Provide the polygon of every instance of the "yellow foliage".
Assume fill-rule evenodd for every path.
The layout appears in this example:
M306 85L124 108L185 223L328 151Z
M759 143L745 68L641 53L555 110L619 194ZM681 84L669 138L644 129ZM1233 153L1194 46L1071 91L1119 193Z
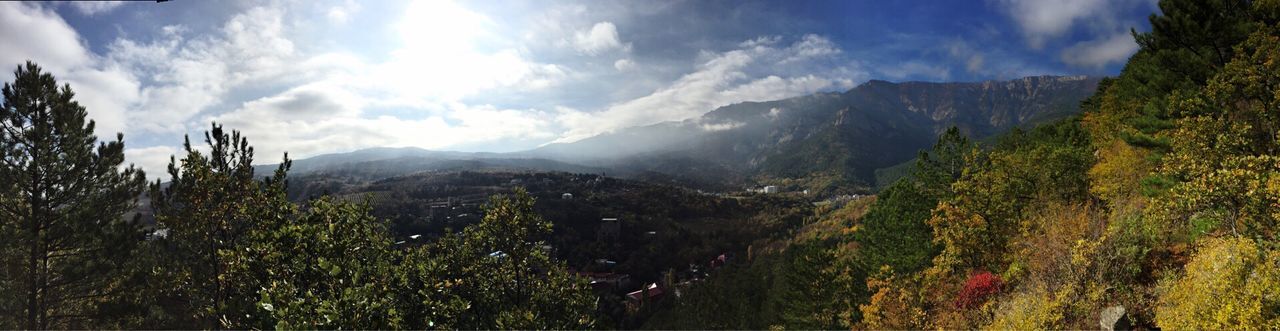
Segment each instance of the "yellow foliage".
M863 318L861 326L867 329L923 329L927 327L928 316L923 309L923 300L915 293L911 292L910 287L898 286L895 281L892 271L887 265L881 268L881 277L873 277L867 279L868 288L874 292L868 304L858 306Z
M1133 129L1123 123L1123 119L1137 116L1141 101L1133 98L1121 98L1118 93L1122 86L1112 85L1104 91L1100 91L1102 101L1097 111L1087 112L1082 119L1082 126L1089 132L1096 149L1103 149L1120 140L1121 133Z
M1062 329L1063 316L1061 312L1062 304L1055 294L1041 288L1033 290L1016 293L1001 302L993 323L983 328L989 330L1027 330Z
M1209 330L1236 329L1280 329L1280 297L1276 294L1280 286L1280 250L1263 251L1252 239L1236 237L1206 239L1185 267L1185 274L1176 280L1162 284L1156 312L1156 323L1160 328Z
M1040 282L1059 281L1065 278L1075 278L1085 272L1098 244L1098 236L1103 230L1104 219L1099 210L1091 205L1083 204L1064 205L1052 203L1040 209L1022 221L1023 231L1012 245L1015 249L1010 258L1013 262L1006 274L1010 281L1018 280L1014 276L1027 276L1028 280Z
M948 202L942 202L936 207L931 218L928 222L935 230L934 241L942 246L944 250L934 259L934 264L946 268L951 268L975 265L980 265L980 255L988 251L987 247L990 243L990 239L986 235L986 230L989 226L985 218L980 215L958 207Z
M1146 150L1132 146L1121 140L1112 140L1111 144L1105 148L1098 151L1098 161L1088 172L1091 183L1090 192L1108 201L1113 202L1136 195L1140 186L1140 182L1154 167L1146 158L1150 153Z

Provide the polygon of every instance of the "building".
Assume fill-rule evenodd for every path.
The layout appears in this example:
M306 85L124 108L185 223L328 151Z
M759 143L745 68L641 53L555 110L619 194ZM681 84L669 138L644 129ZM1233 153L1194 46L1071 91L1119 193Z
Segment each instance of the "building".
M615 293L624 288L629 288L633 285L629 275L609 272L576 272L572 272L581 277L588 278L590 285L596 293Z
M639 290L631 292L626 295L627 305L631 310L637 310L644 304L648 302L652 302L661 298L664 294L664 290L655 283L650 283L649 285Z
M767 194L774 194L779 192L778 186L770 185L769 186L765 186L762 191Z
M602 218L598 231L598 240L602 242L617 242L620 235L620 221L616 218Z
M711 260L709 264L712 268L716 268L723 267L727 263L729 259L726 254L720 254L719 256Z

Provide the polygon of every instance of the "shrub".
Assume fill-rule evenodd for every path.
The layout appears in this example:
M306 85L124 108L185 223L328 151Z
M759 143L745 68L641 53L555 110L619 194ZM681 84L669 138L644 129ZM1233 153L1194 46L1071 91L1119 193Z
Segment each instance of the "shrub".
M1252 239L1234 237L1230 238L1211 238L1204 240L1198 251L1186 266L1184 274L1178 280L1162 284L1159 305L1156 309L1156 322L1159 327L1170 329L1237 329L1243 327L1266 329L1280 328L1280 299L1276 295L1276 289L1280 287L1280 251L1262 249Z
M969 309L982 305L988 298L1000 292L1003 282L999 277L987 271L982 271L972 275L965 283L955 302L956 308Z

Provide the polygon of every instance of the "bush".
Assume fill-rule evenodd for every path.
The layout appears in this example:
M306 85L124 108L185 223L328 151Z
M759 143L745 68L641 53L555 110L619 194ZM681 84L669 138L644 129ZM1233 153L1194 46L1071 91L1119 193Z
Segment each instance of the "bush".
M1237 237L1207 239L1186 266L1184 275L1178 279L1162 284L1156 312L1156 322L1159 327L1170 329L1237 329L1243 327L1252 327L1262 329L1280 329L1280 297L1276 297L1276 289L1280 287L1280 250L1263 251L1252 239Z
M955 302L956 308L968 309L980 306L990 297L1000 292L1003 282L999 277L987 271L982 271L972 275L965 283Z

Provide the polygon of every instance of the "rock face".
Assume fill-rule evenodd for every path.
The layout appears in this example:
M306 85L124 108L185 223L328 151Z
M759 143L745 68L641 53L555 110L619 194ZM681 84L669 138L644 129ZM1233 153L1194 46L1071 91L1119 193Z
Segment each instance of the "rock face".
M1101 329L1106 331L1117 330L1130 330L1130 322L1126 314L1126 309L1122 306L1113 306L1105 309L1100 313L1100 323Z

